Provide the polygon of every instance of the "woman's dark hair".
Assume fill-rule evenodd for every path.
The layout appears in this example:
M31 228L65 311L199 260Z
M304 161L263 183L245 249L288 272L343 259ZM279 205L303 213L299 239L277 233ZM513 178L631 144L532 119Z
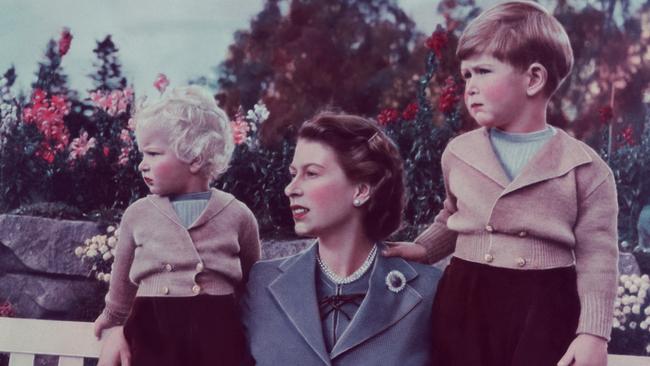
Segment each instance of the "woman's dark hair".
M370 198L361 208L366 210L363 224L368 237L373 240L383 240L400 227L405 203L405 192L403 163L396 146L391 140L374 122L358 116L325 111L317 114L302 125L298 132L298 138L325 144L332 148L336 153L338 161L346 175L353 182L368 182L372 188Z

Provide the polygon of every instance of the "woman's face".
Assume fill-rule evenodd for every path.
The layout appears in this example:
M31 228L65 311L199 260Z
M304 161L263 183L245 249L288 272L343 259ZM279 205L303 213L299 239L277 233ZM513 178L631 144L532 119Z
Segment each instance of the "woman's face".
M299 235L317 237L338 230L354 221L353 217L360 214L359 210L353 206L353 200L358 192L359 186L348 179L338 161L335 151L326 144L303 139L299 139L296 146L294 157L289 169L292 179L285 189L285 194L290 198L290 205L295 224L295 232Z

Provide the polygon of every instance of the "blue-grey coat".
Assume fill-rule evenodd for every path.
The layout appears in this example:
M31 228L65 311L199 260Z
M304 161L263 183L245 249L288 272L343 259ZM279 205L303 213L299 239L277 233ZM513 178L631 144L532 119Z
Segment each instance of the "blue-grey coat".
M432 311L433 300L440 274L439 269L397 258L388 258L378 255L370 277L369 289L353 320L330 353L326 350L316 296L315 282L317 245L313 245L304 251L291 257L259 262L253 266L245 294L242 300L242 313L250 355L257 365L265 366L294 365L309 366L313 365L352 366L368 365L397 366L421 366L430 364L432 346L431 339ZM406 278L406 286L397 293L390 291L386 283L388 273L394 270L400 271Z

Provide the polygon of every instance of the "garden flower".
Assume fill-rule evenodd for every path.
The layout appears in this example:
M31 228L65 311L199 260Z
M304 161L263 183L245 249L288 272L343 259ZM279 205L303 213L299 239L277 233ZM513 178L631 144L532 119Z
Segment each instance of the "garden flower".
M63 96L54 95L49 99L44 91L36 88L32 94L31 105L23 109L23 122L27 124L34 124L45 139L40 143L40 148L35 154L51 164L54 160L56 154L66 149L68 144L69 136L68 130L64 123L63 119L70 111L70 106Z
M242 118L239 113L235 120L230 122L230 124L232 131L235 144L239 145L245 142L248 135L248 133L251 129L249 123Z
M459 89L454 80L451 76L447 78L441 95L438 101L438 108L441 112L445 113L449 113L453 111L456 104L460 99L458 95L458 89Z
M602 106L598 111L600 117L601 123L605 124L609 124L610 123L612 118L613 118L613 111L612 107L608 106Z
M89 150L95 147L96 143L96 139L93 137L89 139L87 131L82 131L79 137L75 138L72 142L69 147L70 151L69 159L75 160L86 155Z
M425 42L425 46L434 52L439 59L442 55L442 49L447 45L448 41L448 36L446 32L439 24L436 29L429 38L427 38Z
M15 314L15 312L12 305L7 301L3 302L5 303L0 304L0 317L13 317Z
M169 84L169 81L166 75L162 73L159 73L156 78L153 84L154 87L161 93L163 93Z
M59 52L59 53L61 57L65 55L69 50L73 37L70 32L70 31L67 27L62 30L60 38L58 42Z
M265 104L260 101L256 104L255 104L253 109L248 111L246 118L248 120L254 124L260 124L264 122L269 117L270 113Z
M396 121L399 117L399 113L397 110L393 109L383 109L377 117L377 119L380 125L385 126L391 123Z
M632 126L628 126L622 131L621 136L623 141L628 145L633 145L634 143L633 131Z
M402 114L402 118L405 120L413 120L416 116L418 111L418 107L417 103L411 103L407 105L407 107L403 110Z

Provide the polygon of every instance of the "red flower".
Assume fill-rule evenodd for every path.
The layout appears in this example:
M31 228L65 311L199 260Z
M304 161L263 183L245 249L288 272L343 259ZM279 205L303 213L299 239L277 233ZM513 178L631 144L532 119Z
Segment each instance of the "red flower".
M445 113L449 113L453 111L457 102L459 101L458 91L458 87L453 79L450 75L447 79L441 95L438 101L438 108L441 112Z
M163 93L169 84L169 80L164 73L159 73L156 78L153 85L160 93Z
M622 131L621 136L623 141L628 145L633 145L634 143L634 138L633 136L634 132L631 126L628 126Z
M14 310L11 304L7 301L3 302L5 303L0 304L0 317L13 317L15 314Z
M377 117L377 119L380 125L385 126L395 121L399 118L399 114L400 115L398 111L394 109L383 109Z
M58 43L59 49L59 53L61 57L65 55L66 55L69 50L73 37L70 32L70 31L67 27L62 30L60 38Z
M437 57L441 59L442 53L442 49L447 45L448 41L448 36L446 31L442 27L438 25L436 29L429 38L427 38L425 42L425 46L431 50L433 50Z
M35 89L31 101L31 107L26 107L23 111L23 122L26 124L34 124L43 136L43 141L40 148L35 154L49 163L54 162L54 156L57 152L64 151L69 141L69 133L63 120L64 116L70 113L70 106L63 96L55 95L48 99L47 93L39 89Z
M402 113L402 118L405 120L412 120L416 117L418 110L418 105L415 103L409 103Z
M110 153L110 150L108 146L104 146L103 149L103 155L106 157L108 157Z
M612 107L608 106L604 106L599 109L598 112L600 116L600 119L603 124L608 124L610 123L612 118L613 118L613 111Z

